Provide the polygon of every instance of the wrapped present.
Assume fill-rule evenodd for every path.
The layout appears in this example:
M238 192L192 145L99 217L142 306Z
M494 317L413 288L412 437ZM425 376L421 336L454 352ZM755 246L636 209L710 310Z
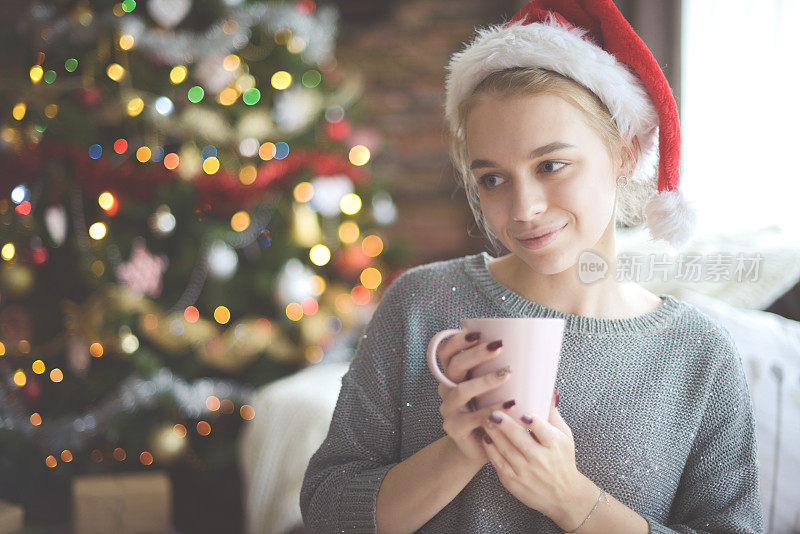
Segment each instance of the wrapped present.
M6 501L0 500L0 534L19 534L23 532L24 524L24 511L22 507Z
M75 477L72 484L73 530L74 534L106 534L112 532L116 534L163 534L173 532L172 523L172 493L170 481L166 473L155 471L118 474L88 475Z

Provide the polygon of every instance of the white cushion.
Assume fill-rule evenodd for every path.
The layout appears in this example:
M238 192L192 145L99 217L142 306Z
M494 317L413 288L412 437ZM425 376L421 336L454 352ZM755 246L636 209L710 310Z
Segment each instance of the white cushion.
M759 454L760 477L762 500L768 533L800 533L800 438L800 323L769 312L741 309L700 293L684 290L680 297L720 322L732 334L741 355L753 403Z

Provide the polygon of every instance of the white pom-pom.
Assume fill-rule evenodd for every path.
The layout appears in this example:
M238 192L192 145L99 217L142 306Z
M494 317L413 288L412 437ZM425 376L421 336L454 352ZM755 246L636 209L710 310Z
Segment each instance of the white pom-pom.
M652 196L647 202L644 209L646 223L653 240L662 239L667 241L678 250L689 241L693 234L697 223L697 213L695 207L683 194L679 188L671 191L664 191Z

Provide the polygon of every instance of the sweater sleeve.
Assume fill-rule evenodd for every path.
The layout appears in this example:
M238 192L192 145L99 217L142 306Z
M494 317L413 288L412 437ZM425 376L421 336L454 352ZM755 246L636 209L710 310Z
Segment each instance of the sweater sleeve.
M300 506L304 525L314 532L376 532L376 502L378 491L387 472L400 461L400 403L402 366L406 342L401 285L406 273L402 273L386 290L357 345L354 357L348 370L342 377L342 384L326 439L311 458L304 476L300 497Z
M683 471L671 509L669 525L663 525L646 516L651 533L763 533L765 529L760 493L758 454L753 407L740 354L730 333L722 326L724 338L724 355L714 375L701 423Z

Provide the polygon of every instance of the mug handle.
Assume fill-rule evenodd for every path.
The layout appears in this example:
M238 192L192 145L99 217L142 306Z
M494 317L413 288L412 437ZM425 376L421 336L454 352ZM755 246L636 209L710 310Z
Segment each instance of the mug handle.
M440 369L438 365L437 351L439 345L445 338L464 331L460 329L446 329L435 334L429 343L427 351L427 361L429 368L438 381L452 387L456 387L457 383L445 376Z

